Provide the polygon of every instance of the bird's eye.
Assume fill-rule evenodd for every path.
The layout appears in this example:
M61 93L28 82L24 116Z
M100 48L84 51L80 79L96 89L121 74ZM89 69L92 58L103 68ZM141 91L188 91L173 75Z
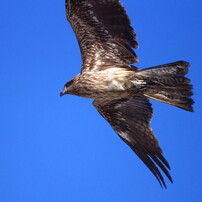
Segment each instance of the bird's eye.
M74 80L71 80L65 84L65 87L68 87L72 85L73 81Z

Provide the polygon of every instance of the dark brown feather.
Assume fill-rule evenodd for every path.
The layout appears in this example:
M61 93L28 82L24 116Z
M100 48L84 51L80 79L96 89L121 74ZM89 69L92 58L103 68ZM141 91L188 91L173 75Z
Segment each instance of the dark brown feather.
M162 170L172 183L172 179L169 173L170 166L166 160L162 155L162 151L154 134L151 129L150 124L151 119L153 111L150 103L146 98L138 97L131 97L129 98L125 98L110 100L105 99L101 100L96 100L92 103L102 116L107 120L123 141L127 143L131 148L139 157L151 171L163 187L167 187L159 168Z
M113 64L126 66L138 61L137 57L135 53L132 49L138 47L136 40L136 35L131 25L130 19L128 17L125 10L122 5L118 0L66 0L66 14L69 21L75 33L81 50L83 63L83 69L88 70L94 68L100 69L103 65L106 69L106 67Z

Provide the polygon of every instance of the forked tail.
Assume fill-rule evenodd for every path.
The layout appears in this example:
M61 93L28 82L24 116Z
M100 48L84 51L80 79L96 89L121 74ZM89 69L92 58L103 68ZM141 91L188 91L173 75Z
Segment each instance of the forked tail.
M178 107L188 111L193 111L192 105L194 102L192 98L190 97L193 95L192 90L192 86L190 83L190 79L189 79L183 76L188 73L189 63L183 61L179 61L177 62L171 63L163 65L153 67L141 70L140 74L144 75L144 79L146 75L146 79L147 85L144 95L148 98Z

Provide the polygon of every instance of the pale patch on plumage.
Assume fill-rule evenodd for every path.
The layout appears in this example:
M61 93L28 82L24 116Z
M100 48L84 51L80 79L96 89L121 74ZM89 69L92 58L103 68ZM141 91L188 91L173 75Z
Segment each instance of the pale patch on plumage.
M96 65L100 66L105 64L104 63L102 60L97 60L96 63Z
M127 76L130 72L126 70L122 69L119 67L113 66L115 67L112 67L103 71L104 73L109 75L110 77L111 74L116 76L117 75L121 75L121 77Z
M125 82L125 77L127 77L129 73L128 71L125 71L119 68L113 67L115 68L110 68L103 71L97 72L95 72L94 76L98 78L99 84L101 85L100 81L103 81L103 84L108 87L108 89L114 90L113 89L117 90L121 90L121 91L125 90L125 86L124 88Z
M124 90L125 89L122 84L123 83L121 83L118 81L117 80L113 80L109 86L110 87L113 89L116 88L114 89Z
M150 97L155 100L160 101L163 99L167 99L168 97L167 96L163 94L155 93L153 97L151 95Z
M96 16L93 16L92 18L95 22L99 22L99 21Z
M123 104L117 104L117 105L113 107L116 109L117 109L123 106Z
M87 4L88 8L93 8L93 5L89 3Z
M127 133L120 131L118 133L123 139L129 141L127 142L131 142L130 138Z
M145 85L147 83L143 80L132 80L131 82L135 85Z
M126 121L126 120L121 112L117 112L117 115L119 119L119 121L122 120L122 121Z

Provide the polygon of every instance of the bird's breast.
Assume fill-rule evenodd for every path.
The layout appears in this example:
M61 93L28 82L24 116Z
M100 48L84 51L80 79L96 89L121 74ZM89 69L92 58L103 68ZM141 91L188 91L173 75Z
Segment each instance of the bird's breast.
M132 71L120 70L120 68L112 68L107 70L101 71L93 71L85 72L77 76L74 82L74 86L73 90L71 94L77 95L83 97L96 99L105 98L116 98L129 96L131 93L128 92L128 90L133 84L130 80L131 75Z

